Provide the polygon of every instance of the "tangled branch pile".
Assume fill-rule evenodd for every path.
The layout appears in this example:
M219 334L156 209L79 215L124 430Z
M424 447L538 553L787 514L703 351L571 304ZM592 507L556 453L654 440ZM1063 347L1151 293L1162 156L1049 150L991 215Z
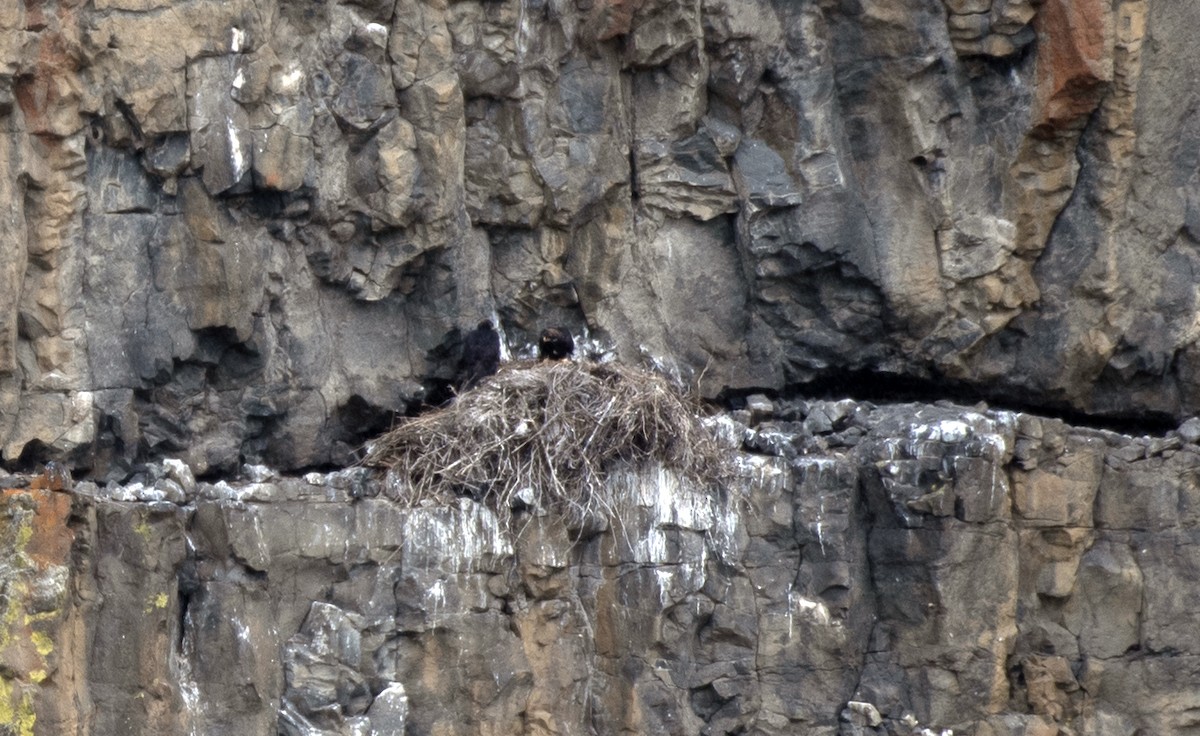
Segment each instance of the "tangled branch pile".
M658 463L699 487L709 487L726 475L726 460L711 431L701 421L696 408L661 376L625 366L559 362L510 364L447 407L411 419L372 442L363 464L389 469L400 482L399 500L412 504L468 493L488 503L503 516L519 505L540 506L579 521L598 511L612 518L612 501L605 491L605 473L615 468Z

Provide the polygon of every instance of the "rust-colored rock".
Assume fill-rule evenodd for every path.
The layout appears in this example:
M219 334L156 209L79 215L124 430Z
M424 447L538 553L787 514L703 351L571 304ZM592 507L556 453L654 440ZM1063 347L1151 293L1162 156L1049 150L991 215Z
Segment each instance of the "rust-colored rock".
M73 499L66 493L42 489L7 489L0 491L0 550L6 563L0 577L5 593L0 615L0 731L27 736L44 733L60 733L73 731L76 713L69 703L75 698L75 676L81 664L72 651L74 640L68 621L70 617L69 574L74 533L69 523Z
M66 565L69 561L70 549L74 539L74 533L67 523L71 510L71 495L63 491L62 484L57 482L51 487L42 489L37 479L45 477L39 474L31 484L30 490L5 490L0 496L0 504L12 503L16 495L27 494L33 500L34 512L29 523L28 541L22 548L43 572L51 565Z
M591 17L592 21L589 25L594 33L594 38L599 41L606 41L630 32L634 15L645 4L646 0L596 0Z
M1036 125L1059 130L1077 122L1095 109L1107 84L1112 81L1112 16L1111 4L1102 0L1046 0L1034 20L1038 35L1038 74L1034 113Z
M37 56L27 67L27 72L18 77L15 87L16 98L25 117L26 126L31 133L62 137L78 131L84 124L79 115L80 83L78 79L79 59L69 48L70 42L64 34L47 30L37 35L33 50ZM72 14L60 19L60 22L76 22Z

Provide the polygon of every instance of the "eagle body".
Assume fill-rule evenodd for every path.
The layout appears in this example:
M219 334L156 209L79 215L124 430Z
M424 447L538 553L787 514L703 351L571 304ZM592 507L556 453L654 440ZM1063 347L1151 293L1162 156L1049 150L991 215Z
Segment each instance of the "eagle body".
M563 327L551 327L544 330L539 337L538 345L539 359L544 360L560 360L572 357L574 350L574 342L571 333Z
M498 334L490 321L485 320L465 336L460 367L461 382L464 388L470 388L486 377L496 373L500 363L500 342Z

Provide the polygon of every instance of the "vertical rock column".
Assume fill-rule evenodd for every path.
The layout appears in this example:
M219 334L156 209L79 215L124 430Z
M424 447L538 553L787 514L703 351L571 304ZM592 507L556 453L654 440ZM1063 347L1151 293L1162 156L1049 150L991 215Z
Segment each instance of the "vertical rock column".
M0 617L0 731L23 736L46 733L74 733L80 725L75 707L85 675L78 620L69 604L69 571L74 533L70 526L71 498L45 476L38 477L30 488L0 490L0 554L6 562L0 570L0 585L4 591Z
M79 45L75 8L49 4L0 12L0 48L20 51L19 57L9 102L0 104L0 126L7 130L0 148L11 167L6 178L7 221L0 237L0 284L7 284L0 302L0 379L21 387L19 402L6 401L0 426L0 457L13 461L31 441L65 451L90 441L94 430L82 322L76 302L81 287L77 256L82 242L82 216L86 200L83 184L85 135L83 113L87 98L78 77Z
M14 75L20 70L17 60L25 56L30 39L24 28L23 12L19 4L6 4L0 11L0 59L4 59L0 72L0 161L8 162L0 177L0 220L4 224L0 229L0 380L12 376L16 368L17 307L26 260L24 188L20 178L21 164L25 159L20 114L14 114ZM6 416L14 413L12 405L17 392L3 391L0 395L11 398L0 399L0 408ZM4 432L4 423L0 422L0 437Z
M898 412L894 417L905 423L899 428L884 421L876 430L884 439L862 445L874 470L865 479L868 503L876 521L868 536L872 581L878 601L878 616L857 699L869 701L893 718L901 719L907 709L923 723L955 725L1003 711L1008 699L1007 657L1015 645L1017 626L1018 537L1012 526L1009 481L1004 469L1013 447L1013 422L1004 417L987 417L974 413L918 412L914 418Z

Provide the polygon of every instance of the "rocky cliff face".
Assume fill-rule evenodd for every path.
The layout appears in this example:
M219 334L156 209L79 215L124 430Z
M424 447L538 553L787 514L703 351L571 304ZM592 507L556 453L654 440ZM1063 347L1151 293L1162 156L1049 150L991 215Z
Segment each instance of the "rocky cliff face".
M939 734L1002 736L1178 734L1195 733L1197 560L1193 548L1200 494L1200 431L1141 440L1020 414L927 405L885 407L844 401L785 404L720 424L739 461L739 480L716 496L652 469L610 478L627 500L616 515L566 530L554 515L516 515L509 527L473 499L449 507L401 508L362 469L288 479L257 468L243 483L195 483L180 462L157 466L138 484L105 488L43 476L4 494L5 606L0 629L0 727L21 734L603 734Z
M1160 433L1200 409L1198 95L1200 4L1165 0L0 0L0 488L0 582L0 733L562 734L607 733L913 734L925 728L988 736L1180 734L1196 730L1196 519L1200 429ZM590 353L695 379L708 397L769 393L724 425L744 476L718 499L652 471L614 479L629 496L619 519L572 530L541 516L510 530L476 502L404 510L362 472L341 470L364 440L441 394L453 379L462 330L494 318L516 355L548 324L568 325ZM900 384L925 396L984 397L1031 413L799 400L810 387L882 395ZM1111 417L1156 436L1137 439L1035 416L1049 412L1089 425Z
M547 324L564 323L628 363L654 359L702 376L705 392L754 387L776 390L846 375L902 376L1004 400L1111 415L1181 417L1197 410L1196 247L1194 79L1200 57L1190 39L1200 8L1163 0L866 0L851 2L740 0L356 0L297 3L271 0L23 0L0 9L0 156L5 227L0 235L0 450L6 463L61 458L113 478L144 458L183 456L202 476L230 471L246 460L295 469L345 461L349 449L451 377L458 330L495 314L515 351Z

